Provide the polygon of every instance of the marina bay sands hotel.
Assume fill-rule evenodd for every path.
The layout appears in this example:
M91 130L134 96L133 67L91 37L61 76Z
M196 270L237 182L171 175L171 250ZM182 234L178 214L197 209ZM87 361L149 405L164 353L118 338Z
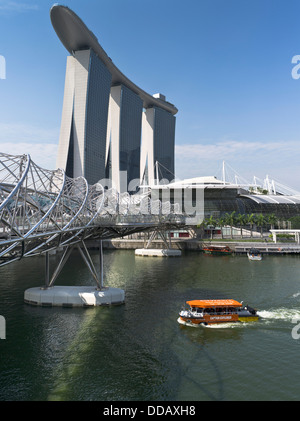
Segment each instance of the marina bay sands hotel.
M153 184L157 177L171 181L174 177L175 115L178 109L166 100L163 94L151 95L142 90L126 77L114 64L100 45L96 37L73 11L64 6L54 5L50 12L51 22L60 40L71 55L67 57L67 63L61 127L57 163L57 168L63 168L69 177L84 176L90 185L106 178L112 180L114 186L119 192L127 191L129 181L137 179L146 184ZM159 172L155 172L156 161L160 164ZM127 179L121 176L126 174Z

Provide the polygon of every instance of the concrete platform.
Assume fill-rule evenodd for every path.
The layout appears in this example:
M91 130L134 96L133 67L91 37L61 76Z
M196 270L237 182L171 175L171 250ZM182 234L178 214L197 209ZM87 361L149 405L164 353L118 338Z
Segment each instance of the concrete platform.
M175 249L136 249L135 251L135 255L140 256L159 257L176 257L181 256L181 250Z
M123 304L125 301L125 293L122 289L116 288L105 288L102 290L98 290L93 286L55 286L45 289L38 287L27 289L24 294L24 302L28 304L40 306L50 306L73 307L80 307Z

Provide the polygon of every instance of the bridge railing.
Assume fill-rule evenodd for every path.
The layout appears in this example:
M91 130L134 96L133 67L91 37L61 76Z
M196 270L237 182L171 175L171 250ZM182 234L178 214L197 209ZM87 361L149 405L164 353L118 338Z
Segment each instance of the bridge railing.
M111 238L153 227L180 224L184 223L184 216L178 213L180 208L167 202L162 203L158 200L151 200L147 194L133 195L126 193L119 194L115 189L104 190L102 184L89 185L84 177L73 179L67 177L64 171L60 169L52 171L41 168L32 161L29 155L20 155L16 156L0 153L0 265L6 264L23 257L42 253L58 247L73 244L87 238Z

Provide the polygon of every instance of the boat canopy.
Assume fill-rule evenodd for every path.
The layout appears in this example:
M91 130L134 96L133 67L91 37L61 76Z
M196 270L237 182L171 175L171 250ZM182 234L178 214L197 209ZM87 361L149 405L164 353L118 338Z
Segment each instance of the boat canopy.
M186 303L192 307L206 308L217 307L241 307L242 305L243 304L235 300L229 299L223 299L221 300L197 300L187 301Z
M208 250L225 250L232 251L229 246L206 246L204 247L203 248L203 249Z

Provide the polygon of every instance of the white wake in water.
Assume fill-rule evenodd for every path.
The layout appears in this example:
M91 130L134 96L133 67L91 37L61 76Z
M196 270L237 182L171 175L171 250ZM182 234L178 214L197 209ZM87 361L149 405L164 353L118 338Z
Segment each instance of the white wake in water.
M296 309L278 308L280 309L264 310L258 311L257 314L262 318L260 319L277 320L285 320L290 321L294 319L298 319L300 322L300 309Z
M205 328L212 329L221 329L236 328L243 327L243 325L247 325L245 323L229 322L227 323L218 323L205 326Z

